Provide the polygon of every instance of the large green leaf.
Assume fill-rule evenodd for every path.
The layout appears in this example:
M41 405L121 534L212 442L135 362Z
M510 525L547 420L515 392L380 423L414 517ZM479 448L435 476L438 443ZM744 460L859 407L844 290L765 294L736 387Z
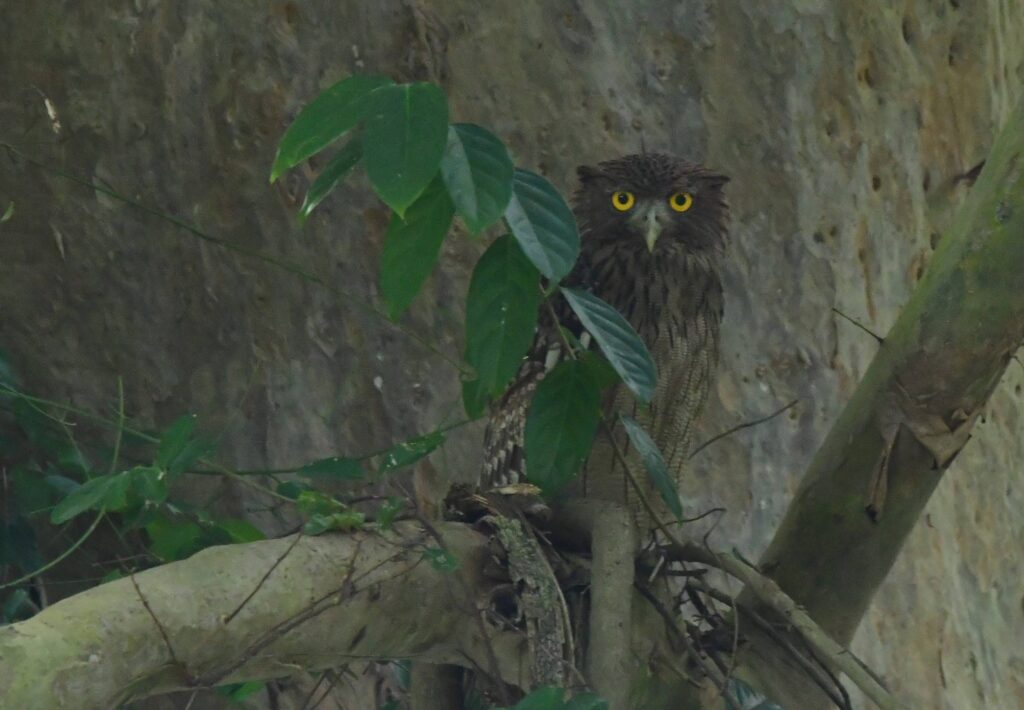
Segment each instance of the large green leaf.
M160 516L146 524L145 529L150 539L149 552L164 561L174 561L186 558L204 547L202 526L192 521L173 520L164 516Z
M620 417L632 445L640 455L647 473L658 492L678 521L682 519L683 513L676 483L669 473L663 456L655 442L637 421L624 413Z
M611 306L588 292L575 289L561 288L563 294L583 325L598 343L604 355L625 383L643 403L648 403L653 395L657 378L655 366L649 352L637 333L624 317Z
M525 428L526 477L548 494L557 492L576 475L590 451L600 418L600 389L590 369L579 361L569 360L558 364L539 384L528 412Z
M379 197L400 215L417 199L438 172L438 168L447 143L448 123L448 110L445 96L438 87L426 82L382 87L373 93L366 116L366 124L363 138L364 161L368 175Z
M114 510L124 507L127 503L127 495L133 479L130 471L109 475L99 476L89 480L74 490L55 507L51 514L51 522L58 524L65 522L87 510L104 508Z
M298 474L311 478L354 481L366 478L366 472L361 462L357 459L342 457L329 457L305 465L297 471Z
M565 693L564 689L548 686L538 688L534 690L516 704L511 710L564 710L565 706L564 697Z
M497 396L517 371L534 338L540 300L539 273L523 253L515 239L510 235L505 235L494 242L477 263L471 280L466 305L466 361L476 369L479 386L486 393Z
M513 194L505 211L505 217L511 230L525 253L545 277L556 283L571 270L578 256L580 245L578 229L572 212L556 189L544 178L526 170L516 169L513 182Z
M162 432L154 464L159 468L168 469L175 460L186 450L198 418L194 415L182 415L177 419L166 429Z
M300 111L281 139L270 177L271 182L275 181L282 173L318 152L353 128L364 118L368 98L375 89L393 83L385 76L359 74L348 77L325 90Z
M449 127L447 145L440 166L442 176L458 212L472 233L476 234L500 218L511 198L514 166L503 143L490 132L474 124L455 124Z
M396 445L383 454L380 463L380 471L385 472L408 466L426 456L435 450L446 440L443 431L435 431L409 440Z
M565 706L565 710L608 710L609 706L607 701L591 693L586 692L575 696Z
M385 238L380 260L380 288L391 319L395 320L405 311L432 270L438 258L442 242L450 226L454 213L454 208L450 198L440 181L436 179L408 210L403 220L397 213L393 214Z
M307 193L299 212L300 220L304 221L316 207L354 167L362 157L362 142L358 135L349 140L346 144L329 162L313 183Z

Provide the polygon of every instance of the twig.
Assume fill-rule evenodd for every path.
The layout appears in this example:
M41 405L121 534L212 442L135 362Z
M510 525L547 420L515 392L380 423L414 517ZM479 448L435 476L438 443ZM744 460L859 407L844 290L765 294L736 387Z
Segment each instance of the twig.
M899 703L875 679L852 653L835 642L771 579L762 575L752 566L730 553L718 553L692 543L682 543L660 519L644 494L616 440L612 436L606 420L601 419L616 457L623 466L627 479L658 528L670 542L677 559L700 562L721 569L742 582L764 603L786 617L811 646L827 661L843 672L882 710L903 710L904 706Z
M841 671L882 710L895 710L904 708L866 669L853 653L837 643L771 579L763 575L752 566L730 553L713 552L692 543L681 544L674 537L671 541L673 556L678 559L700 562L720 569L741 581L761 602L786 618L815 651L829 664Z
M884 338L878 335L856 320L834 307L830 309L836 314L848 321L855 326L871 336L877 341L880 346L884 342Z
M141 602L156 626L166 646L171 658L173 664L185 672L186 677L192 678L187 669L178 659L165 629L155 614L143 593L134 575L134 572L130 571L129 577Z
M288 556L303 537L303 533L300 530L295 536L293 541L271 566L261 578L254 588L243 600L236 609L227 616L224 621L225 625L229 624L233 619L256 594L280 563Z
M701 451L716 442L741 430L755 426L766 422L780 415L797 404L799 400L794 398L794 400L770 414L752 421L744 422L714 436L709 439L698 446L689 454L688 458L692 459Z
M743 613L747 614L753 623L763 631L782 648L787 651L808 675L829 697L831 701L844 710L851 710L850 699L845 688L829 669L812 654L817 666L797 650L788 639L777 631L771 624L755 611L744 606ZM687 585L687 586L731 606L735 612L738 607L736 600L728 595L699 581ZM826 673L832 685L821 678L822 670Z
M715 663L715 668L708 664L690 642L686 634L680 629L676 620L672 614L652 592L642 585L635 582L634 587L652 606L663 618L676 639L686 650L688 655L698 664L706 676L714 684L733 707L740 709L741 705L728 689L727 680L718 665L720 661L709 655Z

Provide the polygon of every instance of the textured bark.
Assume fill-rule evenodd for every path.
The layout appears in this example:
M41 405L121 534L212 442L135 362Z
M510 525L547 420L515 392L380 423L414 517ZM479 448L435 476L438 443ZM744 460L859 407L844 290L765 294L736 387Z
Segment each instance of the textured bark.
M760 565L839 641L847 643L946 469L964 446L980 413L1024 339L1024 202L1024 105L1022 101L1010 116L962 210L931 260L927 273L885 340L847 407L818 452Z
M971 187L962 176L990 153L993 136L1019 98L1024 68L1024 4L1019 0L860 2L829 0L669 3L664 0L481 4L466 1L248 4L198 0L188 3L76 3L10 3L0 33L0 136L48 163L102 182L248 247L291 258L366 301L375 301L376 262L387 216L358 180L327 200L300 233L294 214L308 180L301 170L269 189L266 180L278 137L300 106L337 78L365 68L403 80L437 78L450 95L453 117L489 125L510 144L519 165L540 170L568 192L574 167L646 147L674 152L729 173L733 221L720 372L704 436L799 399L788 415L730 437L701 453L682 489L690 512L726 507L711 541L757 559L777 528L805 469L875 354L876 341L831 312L833 306L882 334L889 329L933 255L934 243ZM123 375L129 413L156 427L192 410L212 433L229 424L220 459L243 468L293 465L336 453L361 454L433 428L460 407L456 371L353 303L265 264L223 251L85 189L0 156L0 212L15 202L12 220L0 225L0 345L33 392L107 412ZM1015 484L1024 454L1020 370L1012 366L989 400L983 425L940 483L866 615L852 645L900 697L926 708L1012 707L1024 693L1024 657L1017 639L1024 574L1018 555L1024 488ZM478 243L456 237L446 243L443 262L403 323L454 356L460 351L461 304ZM478 469L479 433L468 431L446 447L437 469L469 481ZM225 489L218 506L273 531L285 526L246 496ZM96 574L83 553L48 575L54 581ZM179 492L206 501L212 491L192 480ZM58 111L62 131L53 133L43 97Z
M414 526L402 525L396 534L327 535L297 541L292 538L204 550L186 561L160 567L86 591L53 606L27 621L0 629L0 693L6 707L106 709L130 700L174 690L295 674L295 668L326 669L354 659L401 658L493 668L489 641L502 678L513 684L524 683L526 643L519 634L490 632L485 643L479 625L472 622L477 604L488 592L478 573L489 554L486 538L461 526L442 526L445 543L462 564L457 574L442 573L423 561L423 546L436 544Z

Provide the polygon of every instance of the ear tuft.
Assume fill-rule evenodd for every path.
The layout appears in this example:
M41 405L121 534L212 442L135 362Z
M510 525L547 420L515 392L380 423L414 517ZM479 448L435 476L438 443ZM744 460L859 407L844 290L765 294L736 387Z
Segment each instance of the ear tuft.
M731 181L730 177L723 174L711 172L706 172L700 175L700 180L710 186L720 188L722 187Z
M604 172L598 168L592 166L582 165L577 168L577 176L581 184L585 184L594 180L605 176Z

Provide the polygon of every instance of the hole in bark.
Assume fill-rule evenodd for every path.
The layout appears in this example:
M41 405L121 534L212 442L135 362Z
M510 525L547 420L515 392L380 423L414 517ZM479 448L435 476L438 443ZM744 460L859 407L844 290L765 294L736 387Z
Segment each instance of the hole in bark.
M922 187L923 191L927 192L930 188L930 182L931 178L930 176L930 172L926 168L923 178L922 183Z
M824 235L819 231L814 232L812 237L815 242L820 244L824 242Z
M872 178L871 182L873 190L878 191L881 186L881 178L875 174Z
M901 28L903 38L906 44L911 44L915 35L911 19L908 17L904 17Z
M932 232L930 236L930 247L934 250L939 242L941 237L940 233L936 232Z

